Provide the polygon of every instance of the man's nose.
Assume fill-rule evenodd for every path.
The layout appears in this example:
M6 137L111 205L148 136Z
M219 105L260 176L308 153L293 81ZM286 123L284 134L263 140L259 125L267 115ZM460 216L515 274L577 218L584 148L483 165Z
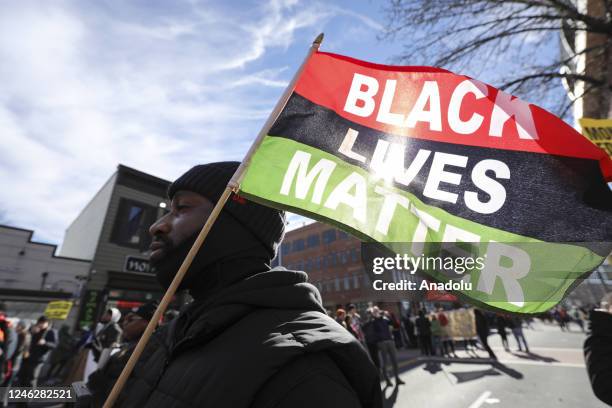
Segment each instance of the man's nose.
M150 236L154 236L158 234L167 234L170 232L171 228L169 217L170 214L166 214L160 218L150 226L149 230Z

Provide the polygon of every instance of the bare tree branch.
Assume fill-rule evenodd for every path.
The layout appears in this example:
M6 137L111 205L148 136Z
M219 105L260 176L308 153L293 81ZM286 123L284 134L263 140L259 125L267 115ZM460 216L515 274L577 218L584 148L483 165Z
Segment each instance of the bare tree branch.
M603 13L592 15L578 9L572 0L389 0L387 30L380 40L401 41L405 44L403 53L397 56L397 62L415 64L436 65L455 71L466 71L471 77L474 71L483 73L495 83L502 83L501 88L515 92L521 97L535 96L541 101L548 101L559 108L556 112L564 116L573 102L569 104L561 85L561 80L567 80L571 86L578 82L584 83L585 95L594 92L612 92L612 64L606 64L612 54L612 0L602 0ZM571 40L571 35L589 35L591 39L587 46L579 46ZM584 61L604 61L595 71L591 65L585 69L575 65L580 58ZM559 36L562 26L571 46L565 48L561 54ZM602 112L609 109L602 106Z

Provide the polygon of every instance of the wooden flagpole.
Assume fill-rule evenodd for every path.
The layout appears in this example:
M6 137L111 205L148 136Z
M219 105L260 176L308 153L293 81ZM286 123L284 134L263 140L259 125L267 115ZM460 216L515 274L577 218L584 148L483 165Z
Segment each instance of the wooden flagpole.
M317 36L309 50L306 57L279 100L253 143L216 204L171 283L164 295L122 372L118 378L104 404L103 408L109 408L113 406L135 366L151 336L192 263L214 223L232 192L237 192L245 171L253 155L285 106L295 87L297 81L313 53L317 51L323 39L323 32Z

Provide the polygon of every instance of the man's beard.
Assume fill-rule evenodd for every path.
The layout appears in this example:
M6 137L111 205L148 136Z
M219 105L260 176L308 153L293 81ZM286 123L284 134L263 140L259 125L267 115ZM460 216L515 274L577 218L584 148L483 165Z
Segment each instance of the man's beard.
M158 281L163 288L168 288L194 243L197 237L197 233L175 247L172 242L166 241L165 253L163 257L156 261L151 261L151 265ZM197 264L198 256L196 256L184 278L179 286L179 290L191 287L196 275L193 271L199 269Z
M256 238L241 226L242 225L233 218L222 212L211 229L205 241L195 257L178 289L182 290L189 289L193 296L194 291L201 293L218 289L244 277L244 273L251 273L253 269L264 270L266 261L270 262L266 250ZM168 288L198 236L198 232L179 244L176 245L164 236L156 237L165 243L163 257L155 261L151 260L151 265L158 281L164 288ZM223 271L213 267L217 263L249 258L248 265L240 270Z

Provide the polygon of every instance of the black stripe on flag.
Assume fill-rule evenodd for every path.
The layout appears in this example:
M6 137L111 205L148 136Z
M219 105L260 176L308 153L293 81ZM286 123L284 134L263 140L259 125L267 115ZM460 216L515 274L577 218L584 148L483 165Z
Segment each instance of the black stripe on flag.
M410 138L381 132L344 119L333 111L315 104L294 92L283 111L271 129L268 135L291 139L335 155L347 162L369 170L369 164L379 139L392 143L406 144L404 162L406 167L414 160L420 150L426 150L431 152L423 166L408 187L395 181L394 186L414 194L425 203L441 208L454 215L485 225L549 242L612 242L612 195L603 178L597 161L536 153L487 148ZM491 197L474 183L471 176L474 165L486 159L498 160L506 164L510 171L510 179L495 179L505 187L506 198L502 207L494 213L483 214L467 207L463 194L468 191L478 192L478 199L483 202L488 202ZM432 162L432 158L436 152L468 157L466 167L445 166L444 170L462 175L459 185L441 182L438 189L458 195L456 203L429 198L423 194ZM349 128L359 132L351 151L366 158L366 163L338 152ZM488 177L494 178L494 173L487 173Z

